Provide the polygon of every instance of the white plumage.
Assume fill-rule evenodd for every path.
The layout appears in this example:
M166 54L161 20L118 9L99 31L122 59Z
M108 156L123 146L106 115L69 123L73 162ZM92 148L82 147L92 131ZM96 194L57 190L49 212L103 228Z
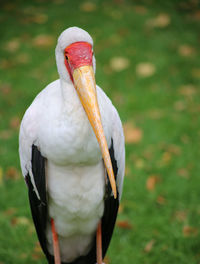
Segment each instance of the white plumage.
M74 260L78 257L87 254L90 249L97 227L98 223L102 216L104 211L105 176L106 172L98 142L89 121L65 66L64 61L64 49L72 43L82 41L93 44L92 39L87 32L78 28L74 27L66 30L59 37L56 49L56 61L60 79L49 84L35 99L24 115L20 128L19 149L22 172L25 178L29 174L36 193L38 197L40 196L36 187L32 171L32 145L35 145L46 159L46 185L48 197L48 216L54 219L56 229L59 239L61 258L63 262L70 262ZM117 112L110 100L101 89L97 85L97 98L103 127L108 146L110 146L112 138L118 168L117 183L120 198L121 197L125 163L124 139L122 126ZM48 220L46 232L49 253L53 255L52 237L51 232L50 221ZM95 68L95 59L93 55L93 68Z

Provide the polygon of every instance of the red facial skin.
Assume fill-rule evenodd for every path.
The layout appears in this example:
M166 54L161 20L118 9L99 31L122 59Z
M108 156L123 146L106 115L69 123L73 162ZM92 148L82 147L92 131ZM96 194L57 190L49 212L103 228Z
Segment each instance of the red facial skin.
M82 66L88 65L92 66L92 57L93 55L92 48L91 44L90 44L86 42L77 42L68 46L65 50L65 64L69 74L72 81L73 83L73 78L72 74L75 69Z

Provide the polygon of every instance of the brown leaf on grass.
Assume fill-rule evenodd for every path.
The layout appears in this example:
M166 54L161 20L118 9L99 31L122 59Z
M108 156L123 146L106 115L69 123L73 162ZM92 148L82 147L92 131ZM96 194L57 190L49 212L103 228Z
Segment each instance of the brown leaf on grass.
M190 46L185 44L186 45L181 45L178 49L178 51L180 55L185 57L189 57L195 54L195 50L194 47Z
M124 57L113 57L110 61L110 65L111 69L117 72L119 72L128 68L130 64L130 63L129 59L128 59Z
M177 173L179 176L184 178L187 179L189 178L189 173L187 169L185 168L182 168L178 169Z
M6 50L12 53L16 52L19 48L20 46L20 42L18 38L14 38L12 39L5 44L5 50Z
M184 85L180 87L179 92L180 94L185 96L188 97L192 96L196 94L197 90L195 86L191 84L187 84L189 85Z
M19 129L20 123L20 118L16 116L15 116L11 118L10 123L10 127L13 129Z
M152 191L154 190L157 183L160 182L160 177L156 175L152 175L150 176L149 176L146 182L146 187L148 191Z
M0 92L4 95L8 95L11 91L11 85L7 83L4 83L0 85Z
M186 221L187 219L187 212L182 210L178 211L176 211L174 216L177 221L182 222Z
M132 123L130 122L126 122L123 126L125 137L125 142L128 143L139 143L142 139L143 133L141 129L137 127L134 127Z
M11 179L16 180L20 179L20 175L19 171L14 167L12 166L8 168L6 172L6 179Z
M167 27L170 23L171 21L170 16L166 13L161 13L156 17L147 21L147 25L151 27L163 28Z
M192 237L190 236L194 237L197 236L198 232L198 229L196 227L186 226L188 225L184 226L182 231L185 238L186 237Z
M11 220L11 225L14 226L21 225L25 225L26 226L30 224L30 223L29 219L23 216L21 217L13 217Z
M42 35L39 35L33 39L33 44L34 46L43 48L52 46L54 43L54 38L50 35L40 34Z
M157 200L156 200L158 204L162 205L166 204L166 200L163 196L159 195L157 198Z
M132 229L132 227L131 223L127 220L123 220L123 221L118 220L116 223L116 226L123 229Z
M138 5L134 6L134 8L135 12L141 15L142 15L146 14L148 10L147 9L145 6L139 5Z
M140 158L139 158L135 160L134 164L137 169L140 169L144 168L145 164L144 160Z
M155 240L153 239L151 240L146 244L144 248L144 252L147 253L151 252L155 243Z
M39 242L36 242L32 255L32 259L34 260L38 260L42 258L43 258L43 253L40 245Z
M38 13L34 15L31 19L32 21L38 24L44 24L46 21L47 23L48 17L46 14L40 14Z
M167 151L171 153L176 155L180 155L181 154L181 150L180 146L178 146L174 144L169 144L167 147Z
M97 8L96 4L92 2L85 2L80 5L80 9L85 12L92 12L96 10Z
M124 210L124 205L121 203L120 203L118 211L119 214L123 212Z
M14 215L17 211L17 209L13 207L11 207L9 208L3 212L5 215L10 216Z
M103 258L103 263L105 264L109 264L110 262L110 260L108 256L105 256L104 260Z
M11 130L1 130L0 133L0 139L5 139L3 140L10 139L12 137L13 133L13 131Z
M166 164L170 162L172 158L172 156L170 152L164 152L162 156L162 163Z
M156 71L155 67L152 63L146 62L142 62L144 63L139 63L136 67L136 72L138 76L143 77L148 77L152 76L155 72Z
M12 60L8 59L1 59L0 64L0 68L6 70L4 69L9 69L13 67L15 64Z
M17 63L22 64L27 64L30 60L30 56L26 53L21 53L17 55L15 60L16 60Z
M160 109L151 109L150 111L149 109L148 116L151 118L157 120L163 117L163 115L164 115L162 110Z
M180 111L182 111L186 109L186 105L185 101L181 100L179 100L175 102L174 105L175 110Z

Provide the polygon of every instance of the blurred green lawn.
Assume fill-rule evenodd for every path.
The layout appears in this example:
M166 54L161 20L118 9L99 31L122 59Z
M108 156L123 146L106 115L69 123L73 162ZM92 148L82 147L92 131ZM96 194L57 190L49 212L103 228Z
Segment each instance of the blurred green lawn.
M127 138L126 147L126 174L121 208L116 229L107 255L110 264L135 264L200 263L200 162L200 145L199 141L200 133L200 62L199 58L200 34L200 6L198 0L183 1L173 0L168 1L150 0L133 1L129 0L102 1L98 0L89 2L57 0L51 1L44 0L30 1L1 1L0 14L0 158L0 264L46 263L40 251L30 215L26 187L21 176L18 154L18 133L19 123L26 109L39 91L52 81L58 78L54 56L54 51L57 37L66 28L74 25L84 28L94 37L94 47L97 63L96 80L112 100L119 112L125 128Z

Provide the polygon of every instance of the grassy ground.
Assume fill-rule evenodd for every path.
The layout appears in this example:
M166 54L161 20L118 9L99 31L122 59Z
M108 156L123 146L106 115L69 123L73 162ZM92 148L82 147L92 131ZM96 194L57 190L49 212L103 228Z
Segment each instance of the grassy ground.
M18 155L18 133L19 123L25 110L39 91L46 85L58 77L54 57L54 50L58 35L66 28L73 25L84 27L94 38L97 63L96 80L110 97L117 108L123 121L126 134L126 174L123 198L117 225L108 254L108 262L112 264L144 263L149 264L181 263L200 264L200 185L199 181L200 167L199 163L200 111L200 67L199 56L200 34L200 12L198 0L184 1L155 1L131 1L126 0L104 1L97 0L92 2L55 0L27 1L1 1L0 14L1 33L0 48L0 197L0 264L46 263L38 245L29 210L26 187L21 176Z

